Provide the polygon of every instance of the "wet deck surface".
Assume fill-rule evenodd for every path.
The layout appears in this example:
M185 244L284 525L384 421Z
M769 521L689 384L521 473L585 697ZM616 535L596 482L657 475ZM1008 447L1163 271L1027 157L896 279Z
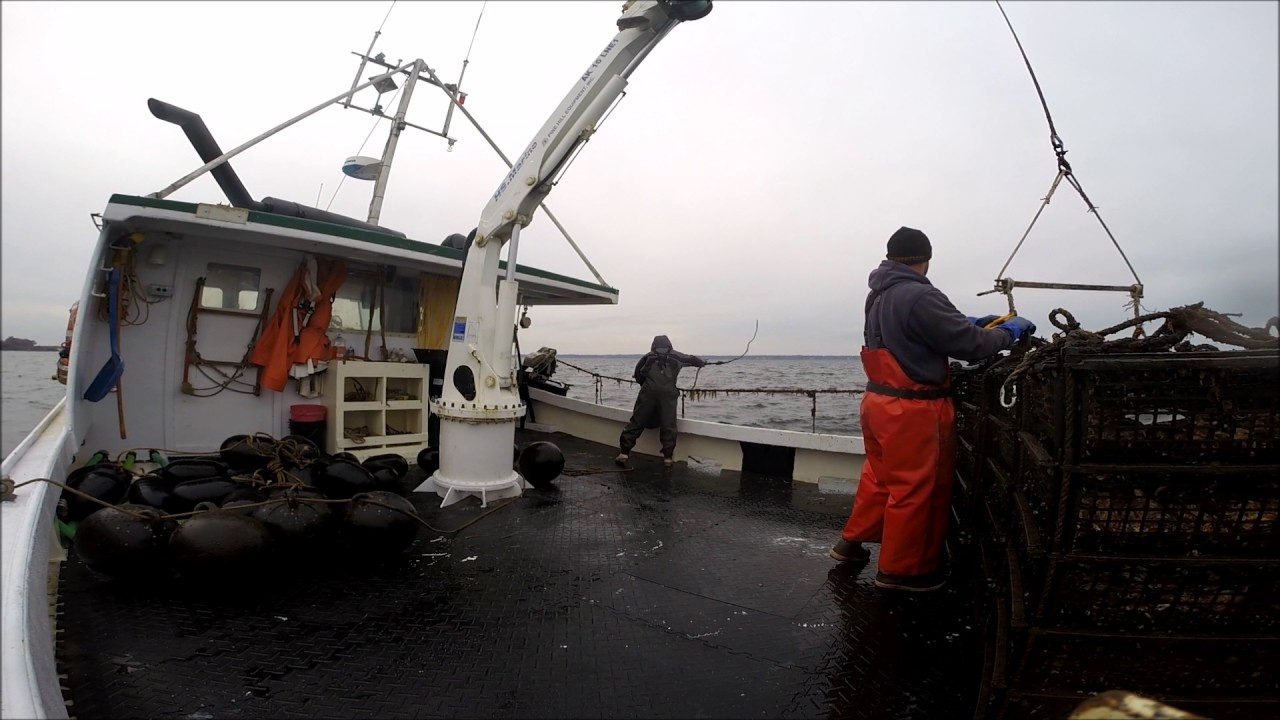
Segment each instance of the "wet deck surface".
M59 657L74 717L220 718L225 717L717 717L970 718L982 665L963 577L937 593L918 596L887 593L872 587L875 564L841 567L825 556L849 512L850 495L819 495L816 486L723 472L712 476L679 464L665 472L656 459L633 455L634 470L620 473L611 464L613 449L563 436L521 435L520 440L550 439L563 449L568 465L555 490L535 490L454 535L422 529L413 548L379 565L337 556L319 569L288 573L220 595L174 582L146 586L104 580L71 556L61 574ZM434 494L411 496L425 520L439 528L457 528L481 513L475 499L441 510Z

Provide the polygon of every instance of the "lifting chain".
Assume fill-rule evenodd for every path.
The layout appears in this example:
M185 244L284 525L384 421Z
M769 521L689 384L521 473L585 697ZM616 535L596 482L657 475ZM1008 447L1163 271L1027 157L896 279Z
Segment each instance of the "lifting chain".
M1072 168L1065 156L1068 151L1057 132L1043 92L1019 38L1003 8L997 0L997 5L1009 28L1030 75L1046 117L1058 171L1040 206L1023 235L998 273L994 289L977 294L980 296L998 291L1006 296L1010 316L1017 315L1012 292L1015 286L1053 289L1102 290L1128 292L1130 300L1125 307L1132 308L1135 320L1141 317L1141 299L1143 295L1143 286L1134 268L1111 231L1075 176ZM1064 179L1074 188L1086 204L1088 211L1096 217L1123 260L1135 280L1135 284L1127 287L1057 283L1039 283L1019 282L1004 276L1006 271L1060 184ZM1145 333L1140 322L1134 328L1134 338L1144 337Z

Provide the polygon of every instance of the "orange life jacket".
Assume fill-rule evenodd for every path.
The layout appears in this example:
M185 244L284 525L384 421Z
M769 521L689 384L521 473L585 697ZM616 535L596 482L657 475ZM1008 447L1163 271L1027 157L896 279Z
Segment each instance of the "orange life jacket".
M300 265L281 296L276 309L267 323L251 357L251 362L261 367L261 387L282 392L288 381L291 364L305 364L309 360L318 362L331 360L332 350L326 333L332 316L332 299L346 278L346 266L342 260L319 258L317 262L317 286L320 291L308 318L304 304L307 300L303 286L307 271L306 262ZM294 325L301 325L298 334L294 334Z

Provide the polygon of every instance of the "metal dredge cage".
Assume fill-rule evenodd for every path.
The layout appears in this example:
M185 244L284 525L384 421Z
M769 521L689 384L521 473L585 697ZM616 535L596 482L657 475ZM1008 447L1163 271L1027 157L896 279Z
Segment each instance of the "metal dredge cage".
M1159 698L1184 709L1223 718L1273 717L1280 692L1274 665L1280 642L1280 349L1225 351L1188 344L1185 331L1110 342L1082 336L1077 325L1036 351L953 372L957 412L957 517L975 539L987 591L978 600L987 631L986 693L979 717L1061 717L1090 695L1120 687Z

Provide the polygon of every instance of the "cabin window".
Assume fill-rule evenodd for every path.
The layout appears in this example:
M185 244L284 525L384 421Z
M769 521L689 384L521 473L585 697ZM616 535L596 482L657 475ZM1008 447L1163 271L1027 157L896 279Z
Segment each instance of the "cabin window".
M207 267L204 285L200 300L200 306L206 308L252 311L258 310L260 281L261 272L258 268L211 263Z
M366 274L352 272L338 291L333 302L333 318L329 327L335 330L382 332L376 303L374 278ZM400 276L384 287L384 313L387 335L412 335L416 337L420 304L419 278L415 272L406 276ZM373 311L372 322L370 318L371 307Z

